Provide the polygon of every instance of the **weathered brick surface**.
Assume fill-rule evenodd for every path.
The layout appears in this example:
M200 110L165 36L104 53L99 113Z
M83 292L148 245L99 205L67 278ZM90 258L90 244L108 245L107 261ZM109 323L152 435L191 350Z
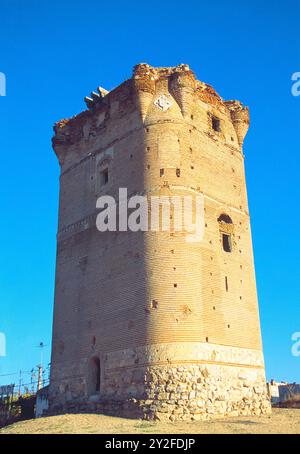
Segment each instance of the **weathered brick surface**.
M215 414L258 414L269 409L266 394L258 309L242 146L249 124L248 110L237 101L224 102L212 87L196 80L186 64L175 68L155 68L142 64L136 67L132 77L101 99L90 104L90 109L69 120L60 121L55 125L54 148L61 166L60 199L50 395L52 410L92 408L96 411L112 411L162 418L190 418L211 416ZM96 200L100 195L109 194L118 199L119 187L127 188L128 194L169 195L203 194L205 202L205 232L203 242L186 243L186 233L162 232L114 232L100 233L96 228ZM92 356L100 357L101 368L101 391L99 396L89 396L87 386L89 361ZM234 223L229 228L234 249L229 253L223 251L219 219L220 214L228 214ZM102 168L108 168L110 182L101 188L100 176ZM212 128L212 116L220 120L220 133ZM158 105L161 96L165 96L170 105ZM238 378L242 370L247 372L245 379Z

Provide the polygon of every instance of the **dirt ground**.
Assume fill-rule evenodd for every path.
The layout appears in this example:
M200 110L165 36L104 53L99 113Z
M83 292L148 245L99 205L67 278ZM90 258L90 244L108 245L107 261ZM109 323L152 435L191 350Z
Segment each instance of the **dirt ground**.
M11 425L0 430L0 434L102 434L138 434L142 433L149 434L190 434L220 434L224 433L229 434L269 434L273 433L292 434L300 434L300 409L273 409L271 416L249 417L239 417L222 419L213 421L197 422L178 422L172 423L150 422L138 420L134 420L91 414L81 414L73 415L69 414L24 421Z

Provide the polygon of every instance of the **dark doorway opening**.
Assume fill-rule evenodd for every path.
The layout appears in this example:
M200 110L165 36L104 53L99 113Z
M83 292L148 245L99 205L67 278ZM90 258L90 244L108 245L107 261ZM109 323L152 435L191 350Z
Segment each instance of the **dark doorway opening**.
M100 359L96 356L92 357L89 363L88 374L88 391L89 395L93 395L99 393L100 391L101 376Z

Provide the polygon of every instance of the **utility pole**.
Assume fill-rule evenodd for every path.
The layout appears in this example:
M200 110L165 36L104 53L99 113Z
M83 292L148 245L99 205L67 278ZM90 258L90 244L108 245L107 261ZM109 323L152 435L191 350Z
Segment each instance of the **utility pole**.
M46 345L42 342L41 341L38 347L40 348L40 364L37 366L38 370L37 391L41 389L43 386L43 350L45 346Z
M42 365L38 365L37 368L38 366L38 376L37 387L37 391L39 391L42 387Z
M40 342L39 346L41 354L40 352L40 366L43 367L43 350L45 346L43 342Z
M20 369L19 374L19 382L18 393L18 397L22 396L21 395L21 391L22 379L22 372Z
M36 376L34 372L34 369L31 369L31 394L34 394L34 380Z

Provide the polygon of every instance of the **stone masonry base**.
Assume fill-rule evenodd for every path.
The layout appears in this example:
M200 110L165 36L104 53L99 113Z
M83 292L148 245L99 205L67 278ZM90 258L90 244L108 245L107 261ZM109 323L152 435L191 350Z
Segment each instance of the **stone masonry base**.
M182 420L186 421L197 420L204 420L226 416L253 415L269 414L271 410L270 402L267 392L265 381L264 369L249 367L241 367L230 365L201 364L141 367L126 371L126 374L111 374L106 378L109 385L104 387L103 392L99 395L62 402L51 406L50 413L66 413L91 412L133 418L140 418L148 420L171 421Z

